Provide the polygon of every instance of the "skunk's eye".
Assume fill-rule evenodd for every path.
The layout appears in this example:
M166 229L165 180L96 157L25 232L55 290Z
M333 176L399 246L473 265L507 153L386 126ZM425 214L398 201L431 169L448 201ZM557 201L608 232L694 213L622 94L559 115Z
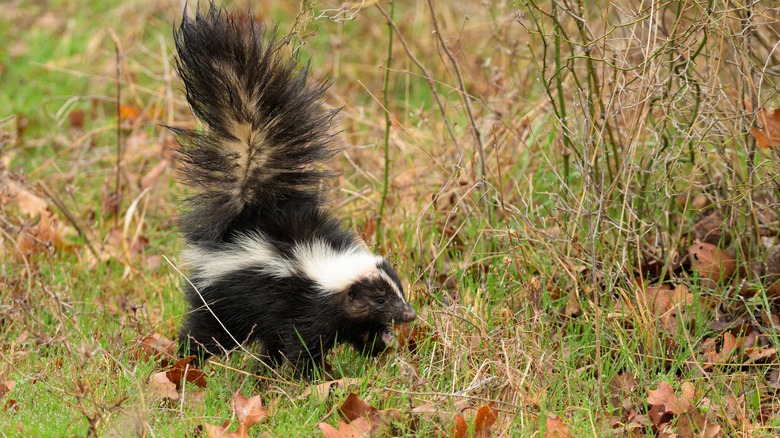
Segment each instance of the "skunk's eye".
M383 298L379 298L375 300L376 304L380 305L385 304L385 299Z

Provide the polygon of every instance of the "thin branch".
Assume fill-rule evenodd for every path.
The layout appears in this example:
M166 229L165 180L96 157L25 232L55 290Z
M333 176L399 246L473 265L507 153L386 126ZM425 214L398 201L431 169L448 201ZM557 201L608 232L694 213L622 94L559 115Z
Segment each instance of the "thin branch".
M458 141L446 117L444 106L435 88L433 77L427 69L412 53L406 41L395 23L380 5L376 3L376 6L393 29L398 37L401 44L410 60L421 70L426 81L438 106L448 133L456 147L459 154L462 154L462 150Z
M480 179L485 177L485 164L484 149L479 129L478 129L472 112L468 94L456 59L446 45L441 34L436 17L435 11L431 0L428 0L428 5L431 13L432 21L435 33L440 43L442 48L452 64L456 74L461 95L469 122L471 132L474 136L476 145L479 155L479 175Z

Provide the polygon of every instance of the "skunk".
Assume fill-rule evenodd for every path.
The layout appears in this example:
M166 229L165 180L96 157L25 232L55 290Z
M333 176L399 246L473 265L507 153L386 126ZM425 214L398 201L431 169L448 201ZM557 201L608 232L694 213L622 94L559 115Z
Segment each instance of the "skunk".
M189 268L189 284L186 288L189 310L179 334L180 353L197 355L201 360L247 343L259 345L264 357L276 364L291 363L298 371L324 364L324 355L338 342L347 342L363 353L374 355L384 350L392 335L392 325L414 321L417 315L406 299L399 276L385 259L371 253L360 237L328 212L325 184L333 174L322 169L322 162L335 153L330 130L337 111L324 110L321 101L329 84L309 79L308 67L301 67L275 35L248 15L230 13L211 2L208 11L189 19L186 9L180 26L174 30L177 70L185 86L187 100L195 116L206 126L203 130L174 129L180 144L178 155L184 182L194 187L194 195L186 200L179 227L187 243L182 257Z

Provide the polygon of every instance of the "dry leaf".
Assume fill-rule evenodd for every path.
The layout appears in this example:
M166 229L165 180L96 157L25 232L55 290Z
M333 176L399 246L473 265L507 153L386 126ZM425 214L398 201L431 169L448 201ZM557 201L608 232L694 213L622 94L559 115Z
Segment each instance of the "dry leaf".
M744 349L749 359L749 360L745 362L746 364L765 361L774 362L777 357L777 348L769 348L752 347Z
M85 112L80 109L73 109L68 115L69 124L72 128L81 129L84 127L85 117Z
M24 188L22 184L13 180L6 175L1 175L0 180L0 198L9 198L3 199L3 203L9 202L17 205L19 212L30 217L44 216L49 214L49 209L46 201L34 193Z
M11 414L15 414L19 410L19 406L18 402L14 399L10 399L5 403L4 407L4 411L5 411Z
M469 435L468 424L461 414L457 414L453 420L453 426L450 432L450 438L467 438Z
M246 428L252 427L262 421L266 417L267 411L262 405L262 398L258 395L248 398L239 393L236 393L233 398L233 408L237 418L240 423L246 424Z
M721 436L719 425L708 422L704 415L702 415L697 409L691 409L690 411L681 416L677 422L678 434L679 438L713 438Z
M412 353L416 352L420 343L420 342L433 341L439 340L434 336L431 335L429 327L424 325L416 324L413 327L412 324L407 323L396 326L398 343L400 349L405 349Z
M206 387L207 384L204 373L193 366L189 363L197 357L193 355L179 360L173 365L171 369L165 372L170 381L176 384L177 389L181 387L182 376L188 382L190 382L200 387Z
M369 217L360 229L360 233L363 238L366 242L370 241L376 233L376 221L373 217Z
M221 427L205 423L204 427L206 434L210 438L249 438L248 429L262 421L266 416L267 410L263 408L261 399L259 395L248 398L236 391L232 400L233 404L233 411L238 421L238 427L236 431L226 431L231 422L226 420Z
M763 148L776 147L780 146L780 111L777 109L771 109L761 108L756 113L756 120L757 126L750 128L750 133L755 139L758 145Z
M150 378L148 383L150 391L154 394L163 398L167 398L173 400L179 400L179 395L177 391L177 385L169 379L166 372L160 372L152 375Z
M709 243L696 241L693 245L689 247L688 251L695 271L700 278L709 280L701 283L713 287L718 283L730 277L736 271L736 260L726 252Z
M337 427L334 427L329 424L322 422L318 423L318 426L326 438L365 438L371 436L372 425L363 417L349 423L345 423L340 421L337 422Z
M49 249L57 247L62 247L63 241L63 229L56 226L56 220L53 215L43 214L36 225L22 230L17 237L17 245L20 251L25 255L29 255L36 251Z
M242 435L236 432L228 432L227 429L230 423L227 419L222 426L217 426L206 423L204 426L205 431L208 438L249 438L248 433L247 435L245 431Z
M571 437L570 431L563 421L560 417L554 415L548 414L546 420L546 427L545 438L567 438Z
M658 428L665 424L669 422L673 419L673 414L669 413L666 409L664 405L651 405L651 407L647 414L648 417L652 425Z
M683 308L693 302L693 296L686 286L678 285L663 284L659 286L647 287L645 292L647 303L665 331L672 334L676 333L678 324Z
M684 398L678 398L675 394L673 389L669 383L661 381L657 390L646 389L648 395L647 402L652 406L660 406L663 410L663 412L679 415L688 411L691 407L691 403Z
M129 105L125 104L120 104L119 109L119 114L120 118L124 121L134 122L140 117L141 113L140 111Z
M12 390L15 386L15 381L3 381L5 382L0 382L0 398L1 398Z
M339 412L345 420L352 421L362 417L371 415L376 413L377 409L373 407L364 401L355 393L350 393L347 398L339 409Z
M134 357L137 359L153 359L157 360L162 358L164 362L163 366L167 366L168 362L174 358L176 354L176 346L175 342L158 333L153 334L145 337L140 341L138 343L134 352Z
M346 420L353 422L360 419L367 419L371 427L372 433L376 432L382 428L392 428L392 421L401 421L402 415L398 409L389 409L381 411L367 403L354 393L350 393L347 398L339 409L339 414Z
M695 402L695 388L692 383L686 381L682 383L681 388L681 399L688 403L688 405L693 406Z
M611 394L610 401L613 407L617 409L623 405L623 400L628 396L635 391L638 386L637 380L630 373L624 372L614 376L610 381L608 385Z
M475 423L475 431L474 438L487 438L492 436L490 429L497 420L497 412L494 408L494 403L490 402L489 404L481 407L478 411Z

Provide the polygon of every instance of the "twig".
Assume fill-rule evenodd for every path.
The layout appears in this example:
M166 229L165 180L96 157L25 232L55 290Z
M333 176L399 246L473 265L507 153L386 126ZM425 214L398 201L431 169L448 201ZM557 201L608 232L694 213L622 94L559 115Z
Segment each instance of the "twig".
M446 117L446 112L443 104L436 90L432 75L422 63L414 56L400 31L394 22L379 4L376 4L377 7L393 29L410 60L421 70L426 81L439 108L445 126L449 135L456 147L459 154L462 154L462 150L458 141Z
M392 61L393 37L393 29L390 23L393 18L395 2L390 0L390 10L388 24L388 48L383 83L383 101L385 120L384 147L384 172L383 189L379 208L376 229L378 242L381 238L382 234L382 228L381 228L384 210L388 191L389 181L389 142L391 123L391 117L388 109L388 95L390 68Z
M435 11L431 0L427 0L431 15L435 34L442 48L452 64L457 77L460 93L466 112L469 121L470 129L475 139L476 147L479 154L479 179L486 178L484 150L480 132L476 125L469 101L469 95L466 90L464 82L456 59L446 45L441 34L436 17Z
M118 37L112 30L110 34L114 42L115 46L116 76L116 164L116 169L115 188L114 192L116 196L116 206L115 225L118 225L118 220L121 203L120 189L121 179L122 140L121 131L121 46Z

